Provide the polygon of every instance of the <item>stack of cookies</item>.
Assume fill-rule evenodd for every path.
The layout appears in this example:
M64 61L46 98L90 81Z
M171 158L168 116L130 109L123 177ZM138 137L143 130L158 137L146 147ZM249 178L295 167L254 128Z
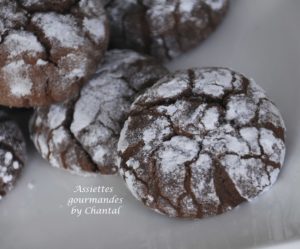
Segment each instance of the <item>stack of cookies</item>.
M198 45L220 24L228 9L228 0L62 0L20 0L16 1L0 0L0 104L9 107L35 108L29 126L32 140L38 152L53 166L81 175L106 175L121 174L133 195L145 205L160 213L173 217L201 218L220 214L256 197L270 188L277 178L284 161L285 149L285 126L279 111L262 89L252 79L227 68L210 67L189 69L171 73L158 61L167 61ZM8 118L8 114L0 113L0 197L4 195L13 185L23 167L25 158L25 146L24 139L16 124Z

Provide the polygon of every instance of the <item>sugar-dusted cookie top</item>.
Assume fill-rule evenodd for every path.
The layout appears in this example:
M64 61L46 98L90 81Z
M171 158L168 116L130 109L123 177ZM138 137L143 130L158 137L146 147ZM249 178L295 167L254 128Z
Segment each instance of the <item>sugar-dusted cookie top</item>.
M202 218L219 214L231 209L243 202L251 200L270 188L275 181L283 164L285 153L285 126L279 111L265 93L253 80L226 68L202 68L183 71L165 77L138 97L131 107L129 116L122 129L118 146L118 150L120 157L120 172L133 195L147 206L161 213L174 217Z

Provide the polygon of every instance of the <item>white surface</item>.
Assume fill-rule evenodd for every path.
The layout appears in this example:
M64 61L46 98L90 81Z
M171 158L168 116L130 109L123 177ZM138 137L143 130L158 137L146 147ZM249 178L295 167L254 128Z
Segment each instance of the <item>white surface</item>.
M32 155L22 177L14 190L0 202L0 249L7 249L62 249L66 248L79 249L135 248L144 249L195 249L228 249L264 248L281 249L293 249L300 248L300 180L299 154L300 148L300 32L299 0L233 0L228 15L220 29L198 48L175 60L169 65L171 69L176 69L201 66L228 66L253 78L264 88L280 109L285 119L288 130L288 144L286 162L278 181L271 190L253 202L244 205L224 215L217 217L196 221L179 220L163 217L145 208L130 195L123 182L118 176L110 177L81 178L50 167L38 155ZM84 186L112 186L115 194L125 199L120 216L110 216L100 215L75 217L70 215L70 210L67 206L68 198L75 195L71 192L78 183ZM35 188L28 188L32 183ZM104 193L97 196L104 197ZM79 196L88 196L86 193Z

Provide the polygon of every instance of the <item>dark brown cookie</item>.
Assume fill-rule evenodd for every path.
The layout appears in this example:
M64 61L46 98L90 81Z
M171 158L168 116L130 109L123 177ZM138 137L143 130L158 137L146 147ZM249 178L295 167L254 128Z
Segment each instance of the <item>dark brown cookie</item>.
M213 32L222 20L228 8L228 0L162 0L158 1L154 0L111 0L106 2L105 8L107 11L111 24L111 48L129 48L164 59L171 59L188 50L196 46L202 41L211 33Z
M37 109L32 119L31 128L32 139L37 149L45 159L47 159L53 166L67 169L75 173L82 174L92 173L113 174L117 172L116 159L116 149L120 131L133 98L138 91L153 84L167 73L166 69L153 59L128 50L113 50L108 52L104 59L104 63L93 78L82 89L79 96L74 100L61 104L56 104L46 108L41 108Z
M4 111L0 109L0 199L6 195L8 191L12 189L20 174L25 162L26 156L26 150L24 138L21 131L16 123L10 119Z
M24 107L35 106L42 106L65 100L73 96L78 92L81 85L96 71L96 67L102 58L108 43L108 27L106 16L99 0L63 0L59 1L41 0L0 0L0 104L8 106Z
M177 73L164 78L137 98L131 107L129 116L122 129L118 146L118 151L121 157L120 164L120 171L133 195L147 206L160 213L175 217L201 218L218 214L225 212L245 201L251 200L271 187L276 180L279 172L283 164L285 152L285 130L284 123L278 110L256 83L242 75L225 68L204 68L189 70Z

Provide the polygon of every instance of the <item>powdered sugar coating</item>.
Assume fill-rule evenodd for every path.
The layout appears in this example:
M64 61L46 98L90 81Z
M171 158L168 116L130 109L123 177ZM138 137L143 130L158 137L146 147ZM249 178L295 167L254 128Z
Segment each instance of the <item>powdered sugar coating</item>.
M12 58L22 54L22 53L26 52L33 55L39 53L43 53L44 49L35 36L29 32L23 31L19 32L10 32L10 33L5 40L4 44L9 54L9 58Z
M12 189L16 182L21 172L25 162L25 154L26 150L23 136L19 128L16 123L9 119L7 115L4 111L0 110L0 200L4 196Z
M68 10L72 5L76 4L76 0L19 0L19 3L25 8L30 11L52 11L63 12Z
M50 42L57 43L57 47L73 48L77 48L84 45L85 41L83 37L81 36L80 32L81 32L80 28L77 23L77 21L74 16L68 15L63 15L51 12L52 13L39 13L35 14L32 18L32 22L37 24L37 26L41 28L44 35Z
M192 48L197 45L216 29L226 12L228 5L228 0L219 0L215 1L209 0L175 0L161 1L135 0L115 1L109 0L105 5L111 24L111 46L115 48L127 48L134 49L140 52L147 53L162 59L171 59Z
M14 96L19 97L30 95L32 86L33 84L29 77L28 72L29 66L25 64L24 60L19 60L17 61L13 61L10 63L4 66L1 71L5 80L9 81L9 85L10 91Z
M189 70L175 73L164 78L137 98L131 107L130 115L122 130L118 145L118 150L121 158L119 163L121 176L131 175L130 189L144 204L169 216L201 218L214 215L228 211L243 202L254 198L269 189L276 180L280 169L283 165L285 153L285 126L279 111L267 97L264 91L253 81L240 74L226 68L203 68ZM174 88L173 92L169 87L170 83Z
M208 5L214 10L219 10L226 4L226 0L204 0L204 2Z
M65 168L80 174L87 172L107 174L113 174L117 172L117 163L116 146L120 132L132 101L137 92L154 83L166 74L167 70L156 61L150 57L146 56L127 50L112 50L106 53L103 64L99 66L98 71L94 76L81 90L80 94L74 99L61 104L52 105L48 108L39 108L32 119L31 126L32 139L44 158L48 159L52 165L56 167ZM80 155L85 160L80 160Z
M32 1L28 0L14 1L3 0L0 4L0 50L2 62L0 66L0 87L4 90L0 92L0 104L19 107L40 106L61 101L74 96L82 85L96 69L96 65L100 62L106 49L108 40L108 26L105 13L99 0L87 1L83 0L77 1L72 0L54 1L45 0L41 1Z

